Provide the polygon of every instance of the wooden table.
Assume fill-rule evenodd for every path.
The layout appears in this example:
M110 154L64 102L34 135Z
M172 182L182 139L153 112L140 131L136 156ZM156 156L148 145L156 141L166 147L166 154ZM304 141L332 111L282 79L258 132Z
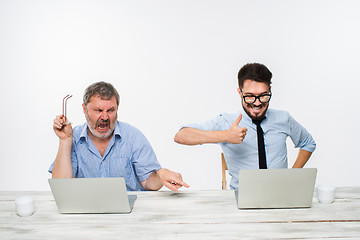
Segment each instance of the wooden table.
M124 239L261 239L360 239L360 187L337 188L335 203L329 204L321 204L314 198L312 208L304 209L243 210L237 209L234 192L230 190L208 191L186 191L175 193L167 191L155 192L135 192L138 196L131 214L59 214L51 192L0 192L0 239ZM16 214L14 201L18 196L30 195L35 197L36 211L31 217L20 217Z

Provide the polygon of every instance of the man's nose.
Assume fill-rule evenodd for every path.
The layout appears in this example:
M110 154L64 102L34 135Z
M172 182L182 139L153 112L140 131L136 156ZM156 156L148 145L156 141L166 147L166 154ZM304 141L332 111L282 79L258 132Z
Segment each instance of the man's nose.
M107 112L103 111L101 114L101 119L103 120L107 120L109 117Z
M256 98L255 102L253 104L257 106L258 106L262 104L259 99L260 98Z

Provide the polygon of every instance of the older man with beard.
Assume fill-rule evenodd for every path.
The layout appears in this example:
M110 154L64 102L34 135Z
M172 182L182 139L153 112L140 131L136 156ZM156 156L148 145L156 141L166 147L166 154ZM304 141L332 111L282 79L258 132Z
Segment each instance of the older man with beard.
M231 178L230 187L234 190L238 185L238 175L240 169L275 168L288 168L286 140L289 136L296 147L300 149L293 168L299 168L303 167L310 157L316 146L315 142L307 130L292 118L287 111L268 109L270 100L272 95L271 90L271 82L272 74L267 67L262 64L256 63L251 63L243 66L238 73L238 83L239 87L237 90L242 102L243 109L238 113L233 114L227 113L220 114L218 117L202 123L185 125L176 135L174 140L178 143L188 145L195 145L207 143L216 143L220 145L224 154Z
M73 129L64 115L59 115L55 118L53 126L54 131L59 138L59 148L57 156L54 162L50 167L49 171L53 178L67 178L124 177L128 191L154 190L159 190L163 185L176 192L182 186L189 187L182 179L180 174L161 167L150 144L143 134L136 128L124 122L117 121L117 112L119 104L119 95L115 88L110 84L105 82L98 82L89 86L86 90L83 99L83 109L87 122Z

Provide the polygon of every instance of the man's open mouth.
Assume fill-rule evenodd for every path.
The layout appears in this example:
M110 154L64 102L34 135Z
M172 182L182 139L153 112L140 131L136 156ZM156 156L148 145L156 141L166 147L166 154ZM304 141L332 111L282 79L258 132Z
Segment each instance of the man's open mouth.
M107 122L101 122L97 124L97 129L100 131L107 131L109 128L109 121L105 121Z

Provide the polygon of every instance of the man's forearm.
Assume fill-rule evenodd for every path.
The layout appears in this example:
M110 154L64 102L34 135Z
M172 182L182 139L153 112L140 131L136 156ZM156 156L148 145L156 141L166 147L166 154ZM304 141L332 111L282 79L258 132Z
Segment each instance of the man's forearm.
M181 129L175 136L174 141L180 144L189 145L195 145L209 143L213 143L226 142L228 134L227 131L206 131L188 127Z
M142 182L142 184L145 190L155 191L160 189L163 185L160 178L157 173L157 171L155 172L153 172L146 180Z
M158 190L164 186L168 188L173 191L177 192L179 188L184 187L191 187L186 183L184 182L180 173L177 173L164 168L162 168L153 173L149 176L147 180L141 182L145 190Z
M296 160L292 168L302 168L306 163L309 159L312 153L313 152L311 152L304 150L300 149Z
M52 177L55 178L72 178L74 177L71 163L71 154L72 140L66 141L62 141L60 140L58 153L55 161L54 164L52 172Z

